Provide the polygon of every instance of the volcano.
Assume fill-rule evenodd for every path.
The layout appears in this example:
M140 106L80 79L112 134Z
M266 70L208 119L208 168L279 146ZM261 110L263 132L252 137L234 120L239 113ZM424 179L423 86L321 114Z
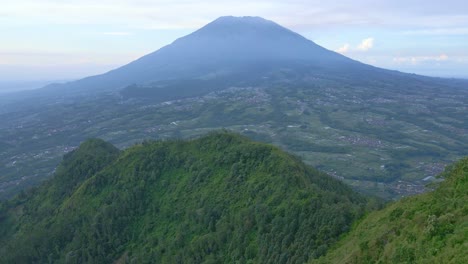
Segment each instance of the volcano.
M104 74L61 85L53 85L58 88L74 88L89 91L97 91L121 89L131 84L146 84L166 80L228 78L240 78L253 80L264 77L268 73L287 68L294 68L296 73L306 69L315 73L348 74L355 72L379 71L380 69L361 63L324 48L296 33L271 21L258 17L235 17L229 16L219 18L187 36L177 39L171 44L121 67Z

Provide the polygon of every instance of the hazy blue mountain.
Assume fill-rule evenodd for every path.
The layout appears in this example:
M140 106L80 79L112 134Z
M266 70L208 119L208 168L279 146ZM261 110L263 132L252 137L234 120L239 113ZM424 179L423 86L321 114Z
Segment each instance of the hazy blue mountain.
M278 72L289 70L288 81L306 78L311 75L318 76L339 76L347 82L372 84L376 81L404 82L425 81L434 82L438 79L408 74L382 69L361 63L324 48L298 34L271 21L258 17L227 17L219 18L187 36L177 39L173 43L128 64L104 74L90 77L64 84L56 84L46 87L53 91L63 90L68 94L77 94L93 92L114 91L127 88L123 96L142 96L147 97L149 92L155 98L162 100L204 94L211 91L233 86L257 85L285 79L283 75L278 76ZM187 85L188 82L195 82L195 85Z
M259 17L221 17L191 34L176 40L171 44L126 65L102 75L90 77L63 85L54 85L48 87L61 88L76 88L88 90L96 90L117 89L135 83L145 83L163 80L180 79L206 78L229 75L241 72L252 72L252 68L263 71L279 69L289 64L300 64L304 66L313 67L317 70L340 71L348 71L354 69L375 69L324 48L305 38L300 35L273 22Z
M65 82L66 81L58 80L16 80L14 81L0 81L0 94L4 95L4 94L17 92L20 91L37 89L53 83L61 82Z

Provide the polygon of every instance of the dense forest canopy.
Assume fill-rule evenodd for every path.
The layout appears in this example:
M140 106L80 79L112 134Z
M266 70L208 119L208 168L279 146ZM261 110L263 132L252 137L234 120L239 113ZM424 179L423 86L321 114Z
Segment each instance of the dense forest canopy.
M88 140L74 151L66 155L53 178L35 190L22 194L2 205L1 218L0 255L4 263L25 262L109 263L117 260L136 263L147 263L157 260L166 263L301 263L321 256L373 203L337 180L303 164L300 160L270 145L255 143L241 136L224 132L218 132L193 140L186 140L145 142L121 152L111 145L101 140Z

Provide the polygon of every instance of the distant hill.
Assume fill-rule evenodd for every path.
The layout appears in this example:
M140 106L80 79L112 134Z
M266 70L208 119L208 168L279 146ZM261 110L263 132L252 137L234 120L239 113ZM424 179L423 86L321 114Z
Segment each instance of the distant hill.
M8 93L12 93L20 91L31 90L38 89L52 83L62 82L66 82L61 80L31 81L24 81L18 80L16 81L0 81L0 94L4 95Z
M53 178L39 187L2 204L0 208L0 263L42 263L51 262L86 263L220 263L302 263L322 255L364 212L369 200L357 194L344 184L305 165L296 158L272 146L253 142L241 136L223 132L217 132L194 140L145 142L121 152L111 145L101 140L87 140L77 149L66 155Z
M435 191L401 200L390 205L382 210L371 213L356 225L351 232L344 237L326 256L312 263L442 263L468 263L468 158L464 158L447 169L442 175L445 179Z

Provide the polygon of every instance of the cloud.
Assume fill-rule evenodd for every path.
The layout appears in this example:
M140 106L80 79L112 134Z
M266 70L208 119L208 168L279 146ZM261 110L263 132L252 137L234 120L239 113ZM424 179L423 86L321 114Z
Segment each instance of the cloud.
M414 30L404 31L403 34L406 35L468 35L468 27L458 27L456 28L442 28L424 29Z
M141 54L127 53L91 53L87 52L83 53L49 52L0 52L0 65L11 65L22 66L26 65L39 67L40 66L69 65L91 64L102 65L122 65L138 58Z
M343 53L341 54L348 52L350 48L350 45L346 43L347 44L345 44L339 48L335 50L335 52L339 53Z
M281 1L277 0L260 0L256 1L246 0L207 0L203 1L187 0L174 1L166 0L102 0L98 1L88 0L73 1L53 0L17 0L13 1L3 1L0 13L0 18L11 18L10 22L32 25L37 23L46 24L70 24L91 25L95 24L116 25L127 25L131 27L173 28L194 29L199 27L221 15L257 15L272 19L292 28L323 26L346 27L357 25L374 25L424 27L468 27L468 18L465 0L456 0L434 1L422 4L422 0L409 0L405 1L383 0L377 2L372 0L344 0L340 1L300 0Z
M335 52L343 54L346 53L354 51L360 51L358 52L367 51L374 47L373 46L374 42L374 38L370 37L370 38L363 39L360 44L359 43L356 47L352 47L350 44L346 43L342 46L336 49L335 48Z
M374 42L374 38L370 37L372 38L367 38L363 40L362 41L359 45L358 44L357 50L362 51L367 51L373 48Z
M259 1L238 0L238 2L221 0L220 1L210 0L202 2L191 0L176 1L162 0L149 1L145 0L121 0L113 1L109 0L95 1L90 0L74 1L44 0L17 0L10 3L2 3L2 17L8 18L7 24L15 25L58 25L86 26L95 25L127 26L127 28L150 29L196 29L223 15L259 15L268 16L270 10L280 9L284 5L279 1Z
M446 61L450 59L449 58L446 54L439 54L441 55L433 56L413 56L401 57L397 57L393 58L393 62L399 64L409 63L415 65L424 62L431 62L429 61L436 62Z
M129 32L104 32L103 35L118 36L127 36L133 34Z

